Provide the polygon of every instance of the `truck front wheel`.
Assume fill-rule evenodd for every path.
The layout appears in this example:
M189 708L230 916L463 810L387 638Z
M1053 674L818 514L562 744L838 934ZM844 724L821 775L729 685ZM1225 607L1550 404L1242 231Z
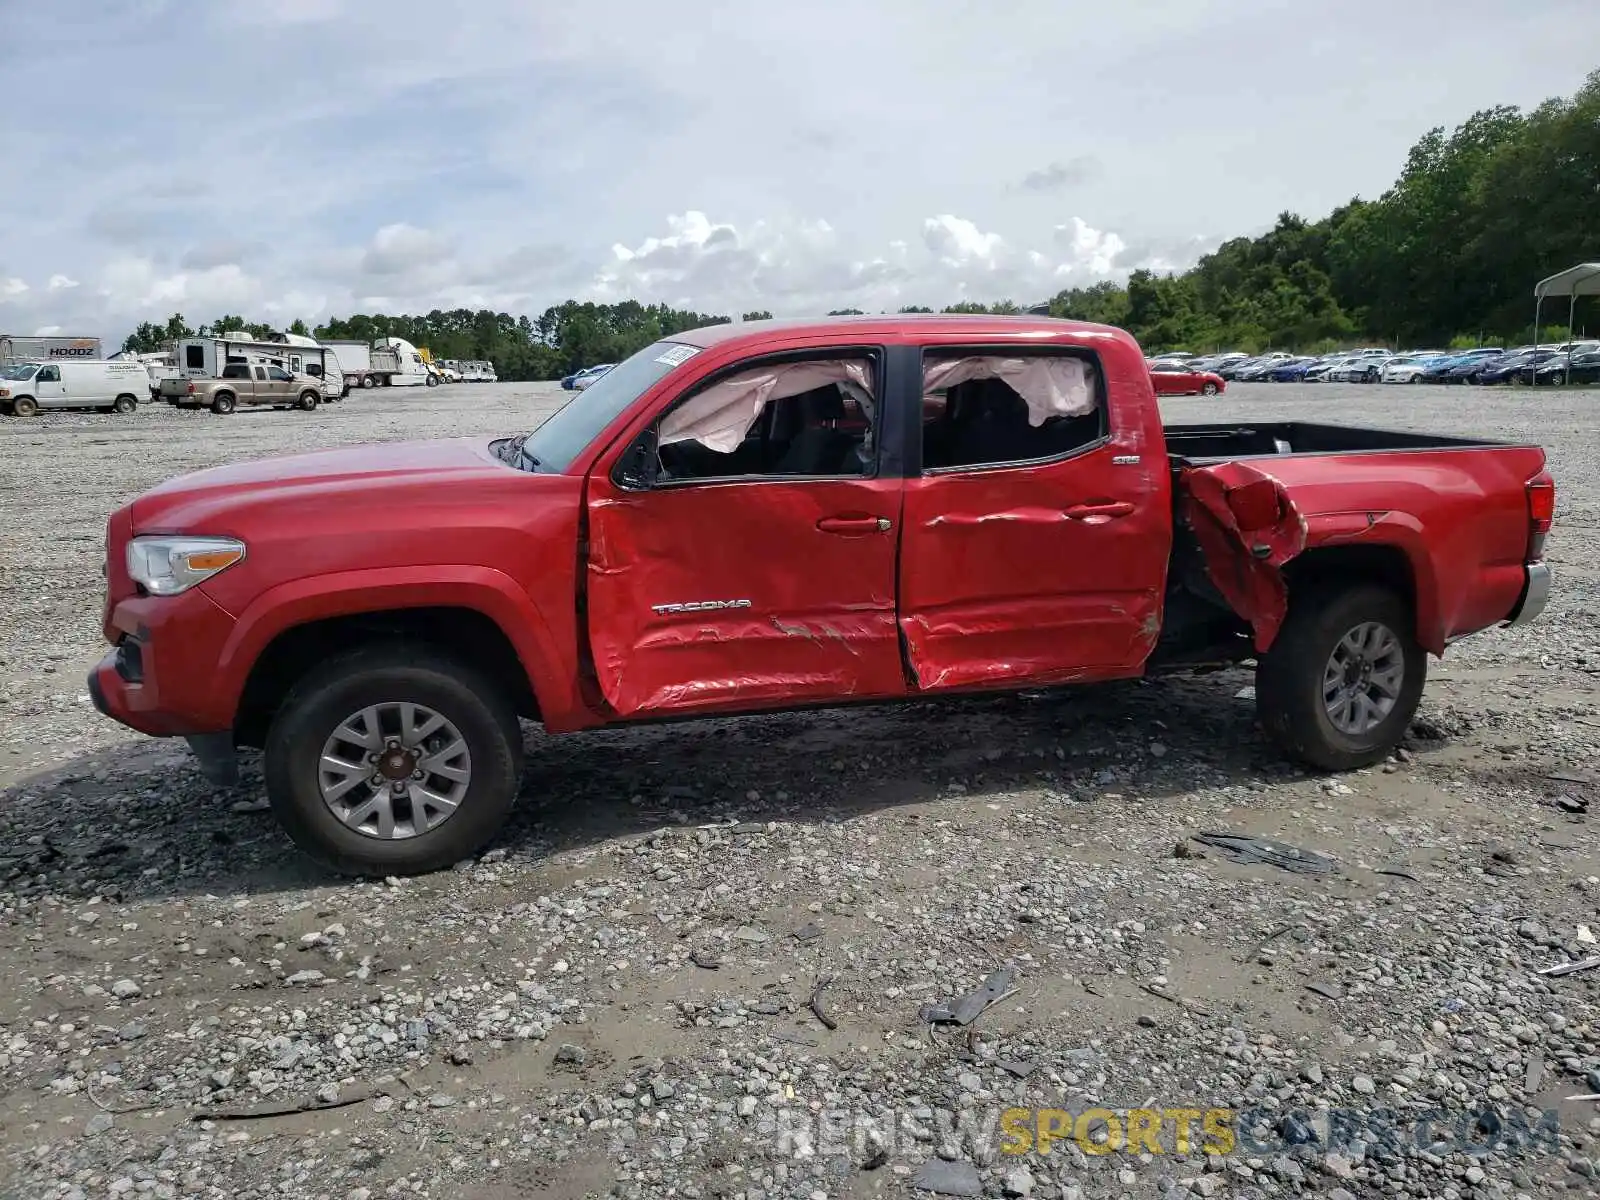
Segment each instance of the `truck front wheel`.
M304 411L313 411L318 407L320 400L319 394L313 391L307 391L300 394L298 401L298 407Z
M322 665L296 684L282 702L265 741L264 770L269 798L279 820L296 844L314 857L345 873L373 875L410 874L441 869L474 854L497 833L506 819L521 780L522 735L512 706L488 680L448 657L393 645L360 649Z
M1342 771L1373 765L1388 756L1403 738L1420 700L1427 674L1426 654L1415 638L1411 607L1389 589L1369 583L1350 586L1314 588L1291 600L1288 616L1274 644L1258 663L1256 692L1259 718L1266 732L1288 753L1319 770Z

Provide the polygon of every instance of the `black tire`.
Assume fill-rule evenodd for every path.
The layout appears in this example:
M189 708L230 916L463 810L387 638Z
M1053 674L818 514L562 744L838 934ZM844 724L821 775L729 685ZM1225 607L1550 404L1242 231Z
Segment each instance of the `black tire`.
M23 396L13 400L11 405L14 415L21 417L31 417L37 415L39 409L36 400L31 397Z
M1201 389L1201 394L1207 396L1213 396L1217 394L1218 390L1217 385L1211 382L1205 382Z
M1404 737L1420 700L1427 676L1426 654L1415 638L1415 618L1410 606L1390 590L1375 584L1358 584L1311 586L1301 595L1291 597L1288 615L1275 643L1257 664L1257 712L1264 730L1288 754L1317 769L1348 772L1386 759ZM1393 708L1377 725L1358 735L1334 726L1323 700L1324 673L1337 646L1348 633L1368 621L1381 624L1394 634L1404 659L1402 681Z
M434 387L438 386L439 381L437 377L431 374L426 377L426 387Z
M320 396L316 392L308 390L300 394L296 405L300 410L308 412L313 411L317 408L320 402Z
M230 392L219 392L214 396L210 406L212 412L217 415L228 415L234 412L236 407L236 397Z
M375 387L375 381L371 375L362 375L360 379L360 387L364 389L369 389Z
M118 413L132 413L137 409L138 403L137 397L133 395L122 395L117 397L112 410Z
M417 874L441 869L471 856L491 840L504 824L520 785L523 759L522 735L513 707L497 688L475 670L447 656L408 646L381 644L354 650L316 668L291 688L272 723L265 742L264 773L269 798L277 818L294 842L306 853L341 872L359 875ZM328 809L320 792L318 762L325 742L338 724L368 705L408 701L428 706L458 727L471 755L472 777L457 812L427 832L413 837L384 840L349 829Z

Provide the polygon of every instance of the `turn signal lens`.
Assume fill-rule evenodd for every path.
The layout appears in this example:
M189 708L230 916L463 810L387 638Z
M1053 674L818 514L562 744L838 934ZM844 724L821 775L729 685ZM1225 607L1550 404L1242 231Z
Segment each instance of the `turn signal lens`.
M134 538L127 546L127 566L130 577L152 595L175 595L187 590L242 560L245 556L245 544L230 538L170 536L153 536Z

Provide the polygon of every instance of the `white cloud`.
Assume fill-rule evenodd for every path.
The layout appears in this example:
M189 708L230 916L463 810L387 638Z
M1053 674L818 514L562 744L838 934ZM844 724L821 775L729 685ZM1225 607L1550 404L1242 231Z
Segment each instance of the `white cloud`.
M0 301L21 296L31 290L25 280L17 277L7 277L0 281Z
M105 268L97 293L108 309L140 312L151 318L185 306L204 311L204 319L226 312L240 313L261 303L267 298L261 281L247 274L237 264L225 264L199 271L164 272L153 260L143 257L126 257L114 260Z
M380 276L401 276L435 265L448 257L450 250L444 239L427 230L402 222L384 226L378 230L362 257L360 269L364 274Z
M62 332L62 327L55 325L39 326L35 329L32 336L41 337L46 337L58 335Z
M949 214L926 218L923 224L924 240L930 250L948 265L955 266L976 262L992 265L1003 246L1003 240L998 234L981 232L974 222Z
M1066 274L1081 268L1094 275L1106 275L1114 270L1119 256L1127 248L1122 238L1115 233L1093 229L1076 215L1069 224L1057 226L1054 232L1054 243L1068 254L1068 259L1057 268L1057 274ZM1135 262L1128 266L1145 266L1144 262Z
M934 307L959 300L1036 302L1067 286L1111 277L1141 264L1120 259L1125 245L1117 234L1094 229L1079 219L1045 232L1038 247L1018 248L998 233L985 231L970 219L948 213L923 219L920 239L892 238L879 243L841 231L825 220L760 220L746 230L695 211L666 218L666 233L646 237L633 247L618 243L592 281L592 294L602 298L639 297L729 314L760 306L781 315L816 313L843 306L873 310L919 304Z
M79 282L57 272L50 277L48 284L50 290L72 289L78 287Z

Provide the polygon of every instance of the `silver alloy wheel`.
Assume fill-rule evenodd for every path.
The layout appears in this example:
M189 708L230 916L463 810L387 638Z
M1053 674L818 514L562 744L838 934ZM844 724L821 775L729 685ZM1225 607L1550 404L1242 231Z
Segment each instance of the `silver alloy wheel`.
M1368 621L1354 627L1338 642L1328 660L1323 679L1323 700L1325 711L1334 727L1347 735L1360 736L1369 733L1387 719L1399 701L1405 678L1405 654L1399 639L1389 627L1379 622Z
M324 743L318 766L319 789L326 806L341 823L364 836L387 840L415 837L433 830L456 813L471 783L471 760L466 741L453 723L422 705L404 702L389 702L363 708L344 719Z

